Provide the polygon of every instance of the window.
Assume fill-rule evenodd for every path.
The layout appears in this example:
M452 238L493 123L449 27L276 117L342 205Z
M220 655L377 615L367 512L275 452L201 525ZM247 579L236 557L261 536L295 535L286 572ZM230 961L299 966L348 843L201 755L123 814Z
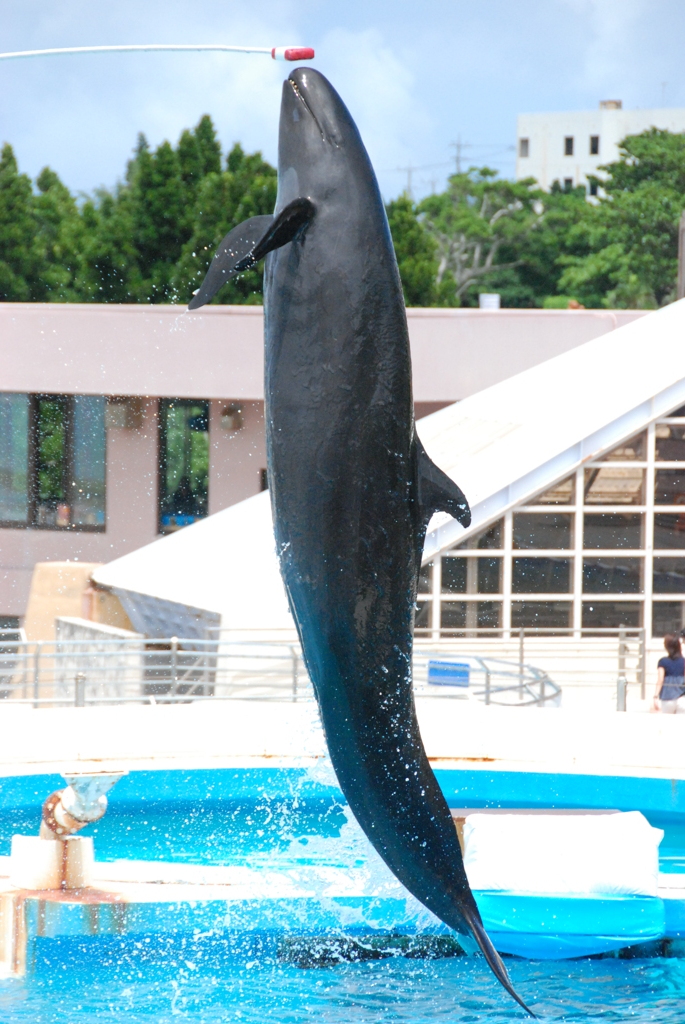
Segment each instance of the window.
M518 549L566 549L572 547L573 539L573 518L570 514L554 513L515 513L513 519L513 548Z
M542 494L529 501L531 505L573 505L575 496L575 477L571 476L560 482Z
M523 594L550 593L565 593L570 590L571 580L571 559L553 558L532 558L514 557L512 571L512 593Z
M642 604L637 602L597 601L595 602L584 602L582 609L582 628L587 629L617 629L621 627L634 628L639 628L642 620Z
M529 158L529 138L521 138L519 141L519 156L522 158Z
M600 137L597 135L591 135L589 141L589 151L590 155L599 155L600 149Z
M566 136L564 140L564 156L574 156L574 138Z
M428 563L420 568L418 580L418 592L430 594L432 589L432 583L433 563Z
M519 629L524 628L567 629L572 625L572 603L568 601L512 601L511 617L512 627Z
M654 501L656 505L685 505L685 469L679 469L657 470L655 476L655 488Z
M573 178L564 178L564 192L570 192L573 190L574 184Z
M29 521L29 396L22 394L0 394L0 522L6 526L29 526Z
M660 462L685 462L685 427L681 425L657 424L655 431L655 461Z
M680 549L685 548L685 512L681 513L656 513L654 519L654 549Z
M480 602L450 601L441 603L440 624L443 635L463 635L465 630L474 629L499 629L501 625L501 603L490 601Z
M652 605L652 636L657 637L663 637L667 632L676 634L685 627L685 602L675 601L655 601Z
M445 556L442 561L442 593L497 594L501 592L502 564L502 558L464 557Z
M588 187L588 192L590 196L594 197L598 197L598 189L599 187L597 179L590 179Z
M503 521L499 520L485 530L473 536L466 541L456 545L453 550L476 549L486 550L487 549L502 549Z
M644 500L644 470L639 467L596 467L585 470L585 492L584 499L586 505L642 505Z
M583 563L583 591L588 594L599 594L603 593L620 594L642 593L642 558L608 558L584 558Z
M416 630L424 630L430 627L430 621L431 601L418 601L416 607L414 625Z
M159 406L159 531L165 533L170 532L206 516L208 509L209 442L209 404L205 401L162 399Z
M653 593L672 593L685 594L685 558L656 557L654 561L653 580Z
M5 526L58 529L105 530L105 482L106 464L105 399L99 396L31 395L5 394L0 397L0 522Z
M584 519L584 534L583 547L591 549L640 549L643 545L643 515L639 513L608 513L596 514L586 513Z
M615 448L608 452L597 460L599 462L621 462L644 461L646 457L646 443L647 439L644 431L623 442Z

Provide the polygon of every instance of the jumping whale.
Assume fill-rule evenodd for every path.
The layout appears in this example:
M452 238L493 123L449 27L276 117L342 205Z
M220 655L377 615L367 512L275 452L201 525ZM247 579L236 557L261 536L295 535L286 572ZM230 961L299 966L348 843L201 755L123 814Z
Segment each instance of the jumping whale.
M411 660L417 582L427 524L434 511L446 511L466 526L470 521L469 505L457 485L429 460L415 432L408 333L401 285L386 215L373 169L354 121L331 84L318 72L299 67L285 80L280 114L278 192L274 216L253 217L227 234L189 308L196 309L211 299L225 281L265 256L265 381L268 478L281 571L317 699L332 764L352 812L377 851L402 884L475 950L472 935L502 985L525 1008L486 932L465 875L456 829L421 742L413 698Z

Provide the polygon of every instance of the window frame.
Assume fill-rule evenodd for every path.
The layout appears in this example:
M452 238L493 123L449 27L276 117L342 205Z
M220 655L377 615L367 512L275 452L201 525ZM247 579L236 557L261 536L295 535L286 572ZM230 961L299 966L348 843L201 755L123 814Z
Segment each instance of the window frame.
M40 523L37 518L40 505L38 474L39 455L38 450L38 403L43 400L59 400L65 407L64 424L64 455L61 472L63 484L67 493L69 509L74 508L69 491L76 484L73 479L75 458L74 441L75 401L80 398L103 397L87 394L69 394L46 392L34 393L10 392L14 394L25 394L28 399L27 443L28 447L27 474L27 520L22 522L0 519L0 529L38 530L65 533L107 533L107 451L108 445L107 430L104 424L104 490L103 494L104 520L102 524L70 523L62 525L55 523Z

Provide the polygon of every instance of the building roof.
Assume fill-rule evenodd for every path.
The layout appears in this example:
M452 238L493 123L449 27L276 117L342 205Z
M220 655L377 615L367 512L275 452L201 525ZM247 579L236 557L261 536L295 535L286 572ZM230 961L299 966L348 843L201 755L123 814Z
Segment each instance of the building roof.
M418 421L418 431L431 458L460 485L472 505L473 521L468 531L442 513L432 518L426 542L426 560L491 523L514 505L521 504L638 432L652 421L685 404L685 304L683 300L512 377ZM124 595L129 592L220 614L223 627L244 629L260 627L281 628L291 624L275 555L268 496L266 492L106 565L96 572L95 581Z

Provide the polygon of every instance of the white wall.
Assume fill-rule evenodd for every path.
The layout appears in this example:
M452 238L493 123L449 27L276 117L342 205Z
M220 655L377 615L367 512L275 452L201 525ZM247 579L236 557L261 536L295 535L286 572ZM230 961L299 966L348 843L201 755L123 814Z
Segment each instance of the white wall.
M549 189L554 180L572 179L574 186L586 184L588 174L598 174L599 178L606 176L596 170L599 166L618 159L618 143L627 135L640 133L653 126L675 132L685 132L685 108L643 109L642 110L600 109L592 111L521 114L517 120L517 154L516 179L534 177L543 189ZM596 157L589 154L590 135L600 135L600 152ZM574 156L564 156L564 139L567 135L574 137ZM520 142L522 138L529 138L529 154L527 158L520 156Z

